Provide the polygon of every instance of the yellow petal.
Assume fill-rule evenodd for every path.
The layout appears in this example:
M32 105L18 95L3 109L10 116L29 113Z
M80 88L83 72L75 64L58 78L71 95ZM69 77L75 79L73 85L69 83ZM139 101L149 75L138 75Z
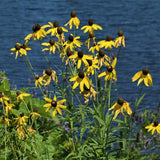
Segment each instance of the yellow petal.
M142 73L142 71L140 71L136 73L132 78L132 82L136 81L137 79L141 77Z

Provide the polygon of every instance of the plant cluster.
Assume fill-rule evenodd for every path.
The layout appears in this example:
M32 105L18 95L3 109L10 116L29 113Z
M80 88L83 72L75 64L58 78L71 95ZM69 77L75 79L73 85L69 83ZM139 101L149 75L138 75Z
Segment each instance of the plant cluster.
M159 111L159 105L155 114L146 108L142 114L137 109L145 95L142 92L144 86L149 87L153 85L152 79L148 68L144 68L132 76L132 82L138 80L137 86L141 85L139 93L134 104L130 104L127 100L120 96L118 90L116 83L118 79L116 72L117 62L120 60L119 55L122 47L125 47L125 37L123 31L119 29L117 38L113 39L110 35L107 35L105 40L97 41L96 36L97 30L102 30L101 26L94 23L93 19L88 19L88 24L80 28L85 33L86 39L82 44L81 36L76 36L77 31L80 27L80 21L75 11L71 11L71 16L68 22L64 26L60 26L58 21L50 22L46 25L42 26L35 24L32 29L34 31L25 37L25 43L16 43L15 47L11 49L11 54L15 54L17 59L19 54L24 60L33 77L36 86L32 89L38 88L41 97L35 98L31 92L26 88L19 90L12 89L6 75L0 71L0 137L1 141L0 148L0 159L68 159L78 159L82 160L95 159L99 160L122 159L157 159L160 153L152 152L155 148L160 147L157 142L160 138L160 125L158 121ZM43 68L42 75L38 75L32 65L28 56L31 52L33 46L28 46L31 40L40 42L39 43L49 68ZM48 59L48 53L55 57L56 61L61 69L61 73L58 73L54 63ZM146 154L146 148L151 152ZM65 28L69 25L69 30ZM113 48L116 51L112 52Z

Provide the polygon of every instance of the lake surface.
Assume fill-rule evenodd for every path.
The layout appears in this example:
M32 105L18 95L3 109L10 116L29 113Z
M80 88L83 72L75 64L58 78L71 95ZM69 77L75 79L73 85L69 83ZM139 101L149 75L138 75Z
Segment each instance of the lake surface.
M137 72L141 70L145 67L148 67L153 79L153 87L144 87L143 92L147 93L140 107L148 107L153 110L158 104L160 100L160 73L159 69L160 65L160 15L160 0L142 0L138 1L124 0L105 1L99 0L100 1L84 0L80 1L72 0L52 0L48 1L44 0L40 1L36 0L14 0L1 1L0 10L0 31L1 35L0 52L1 57L0 60L0 70L5 71L13 87L15 84L19 90L22 87L27 87L28 79L31 79L31 83L33 83L33 79L22 57L18 57L15 61L15 55L10 55L10 49L14 47L17 42L24 43L24 37L32 32L32 26L37 23L44 26L49 21L53 22L57 19L62 27L69 19L71 10L75 10L77 12L77 16L81 22L80 27L88 24L88 19L92 18L95 24L99 24L103 29L102 31L96 32L97 41L105 39L107 35L111 35L113 38L117 37L117 30L122 29L126 38L126 47L122 48L116 68L118 81L117 84L120 96L133 104L137 96L140 87L137 87L137 82L133 83L131 81L132 76ZM45 60L41 52L38 41L36 42L31 42L34 46L32 50L32 54L28 55L32 63L34 68L38 74L42 75L43 70L47 67ZM59 63L54 57L53 64L58 65ZM82 40L84 41L83 37L82 35Z

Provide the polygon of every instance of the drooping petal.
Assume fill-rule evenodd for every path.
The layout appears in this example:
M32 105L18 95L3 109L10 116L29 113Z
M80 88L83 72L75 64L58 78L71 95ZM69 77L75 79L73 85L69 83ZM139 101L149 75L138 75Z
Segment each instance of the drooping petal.
M132 78L132 82L136 81L137 79L141 77L142 73L142 71L140 71L136 73Z

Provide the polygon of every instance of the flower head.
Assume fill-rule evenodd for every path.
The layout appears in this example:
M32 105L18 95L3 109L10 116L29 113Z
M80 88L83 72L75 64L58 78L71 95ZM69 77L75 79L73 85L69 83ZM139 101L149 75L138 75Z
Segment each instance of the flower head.
M99 49L99 51L96 55L96 59L98 59L98 65L100 69L105 61L106 61L110 62L110 58L106 55L104 50L103 49Z
M38 84L43 85L44 85L43 82L47 82L43 79L44 78L39 76L39 75L36 75L34 79L36 88Z
M5 114L8 118L8 116L12 109L12 107L16 107L15 106L14 104L9 104L7 101L5 104Z
M64 44L66 51L69 47L72 52L73 50L73 48L80 47L82 46L80 45L84 44L77 39L81 39L80 38L79 36L75 37L74 38L72 34L71 33L68 39L69 40L64 43Z
M96 94L98 94L98 92L97 92L92 88L94 87L90 87L89 90L84 84L84 91L82 92L80 91L80 95L82 93L84 98L85 99L85 103L87 103L89 101L89 97L92 98L93 97L95 101L96 99Z
M76 17L76 13L73 9L71 12L71 17L67 23L66 22L65 26L69 25L69 28L72 29L73 25L76 27L77 30L79 28L80 20Z
M147 86L152 86L153 84L151 75L149 73L149 69L147 68L143 68L142 71L137 72L132 78L132 82L136 81L138 78L139 80L137 84L137 87L141 82L145 82L143 83Z
M24 113L20 113L19 117L17 118L15 118L15 120L14 124L17 123L18 123L18 126L25 125L26 125L26 124L25 120L29 118L29 117L24 115Z
M115 68L117 62L117 58L115 57L111 65L108 64L107 69L106 71L99 74L98 77L99 78L103 76L105 76L105 81L107 82L109 80L113 80L111 79L116 80L117 80Z
M49 42L50 43L43 42L45 43L40 44L47 47L41 50L43 51L48 50L49 50L49 54L51 54L51 52L54 54L57 48L59 50L60 49L59 46L60 44L59 43L54 41L54 39L50 39Z
M33 33L31 33L25 37L25 40L30 40L30 38L33 38L33 41L37 40L36 39L37 37L38 40L42 40L42 38L46 36L46 31L43 29L46 27L42 26L42 27L38 24L36 24L32 27Z
M50 28L46 33L46 34L50 34L51 32L51 36L56 36L58 33L58 28L60 27L58 21L54 21L52 24L52 22L48 22L49 24L50 25L45 25L42 27L46 28L50 27ZM63 33L64 30L64 32L68 32L68 30L63 27L61 27Z
M75 53L68 58L70 59L74 59L74 62L78 61L77 62L77 69L80 69L82 62L87 66L88 66L87 58L88 60L92 60L93 58L93 56L91 55L84 55L84 54L80 49L77 53L75 50Z
M15 58L17 59L19 52L20 54L20 56L25 55L27 55L27 51L25 50L32 50L30 48L25 46L26 45L21 45L20 43L16 43L15 47L10 49L12 50L10 51L14 51L10 53L12 54L16 54L16 57Z
M17 96L17 102L19 102L20 98L23 102L23 98L26 97L30 96L30 94L26 93L22 93L19 91L16 92Z
M85 33L89 31L89 33L93 33L95 31L93 30L98 30L98 29L102 30L102 27L98 25L93 23L93 19L89 19L88 21L88 25L83 26L81 29L82 30L84 30L84 34Z
M87 75L91 75L90 74L94 75L94 71L96 68L99 69L98 65L97 67L98 60L97 59L91 60L87 59L88 64L89 65L85 66L86 72Z
M98 44L100 48L106 47L104 48L107 49L111 50L113 45L114 47L115 45L114 41L112 41L112 39L110 35L109 34L106 38L106 40L99 41Z
M7 96L0 93L0 102L6 104L7 104L7 100L8 102L10 98L7 97Z
M89 89L90 87L90 83L91 85L89 78L85 75L87 74L82 71L81 70L78 74L70 79L71 83L72 81L76 81L75 82L73 86L73 90L74 89L80 85L80 89L82 93L84 90L84 85L87 86L85 87Z
M51 68L47 68L47 69L43 71L43 77L42 75L43 80L47 81L46 80L48 81L43 85L49 85L51 81L51 77L56 84L58 82L57 78L56 73L55 71L50 69Z
M3 123L5 126L7 123L7 126L11 126L10 125L11 120L5 115L3 115L0 119L0 123Z
M123 31L120 29L118 32L118 37L114 40L115 44L115 46L116 48L122 45L124 48L125 46L125 38L123 34Z
M116 103L110 108L108 109L110 110L114 109L112 110L115 111L115 115L114 115L113 119L117 119L116 118L120 112L121 112L123 116L125 116L123 112L124 109L130 116L132 113L132 111L129 106L129 103L123 99L124 98L119 97Z
M35 109L34 107L33 112L30 113L31 118L34 119L34 118L37 119L38 117L42 117L41 116L38 112L37 114L38 111L36 107Z
M94 42L92 47L90 47L89 52L92 52L94 55L95 51L95 50L99 52L100 48L96 42Z
M160 135L160 124L156 119L154 122L144 128L148 129L148 132L152 131L152 136L156 130Z
M53 109L53 114L52 112L54 118L57 110L59 114L62 115L61 107L63 109L67 108L68 107L62 104L67 100L65 99L63 99L59 101L57 101L56 94L53 99L53 100L46 97L45 98L44 97L45 101L50 102L46 104L42 107L48 107L46 110L46 112L50 110L51 109Z
M89 37L85 42L86 45L89 50L91 41L94 43L92 44L96 44L95 40L96 38L94 33L89 33Z

